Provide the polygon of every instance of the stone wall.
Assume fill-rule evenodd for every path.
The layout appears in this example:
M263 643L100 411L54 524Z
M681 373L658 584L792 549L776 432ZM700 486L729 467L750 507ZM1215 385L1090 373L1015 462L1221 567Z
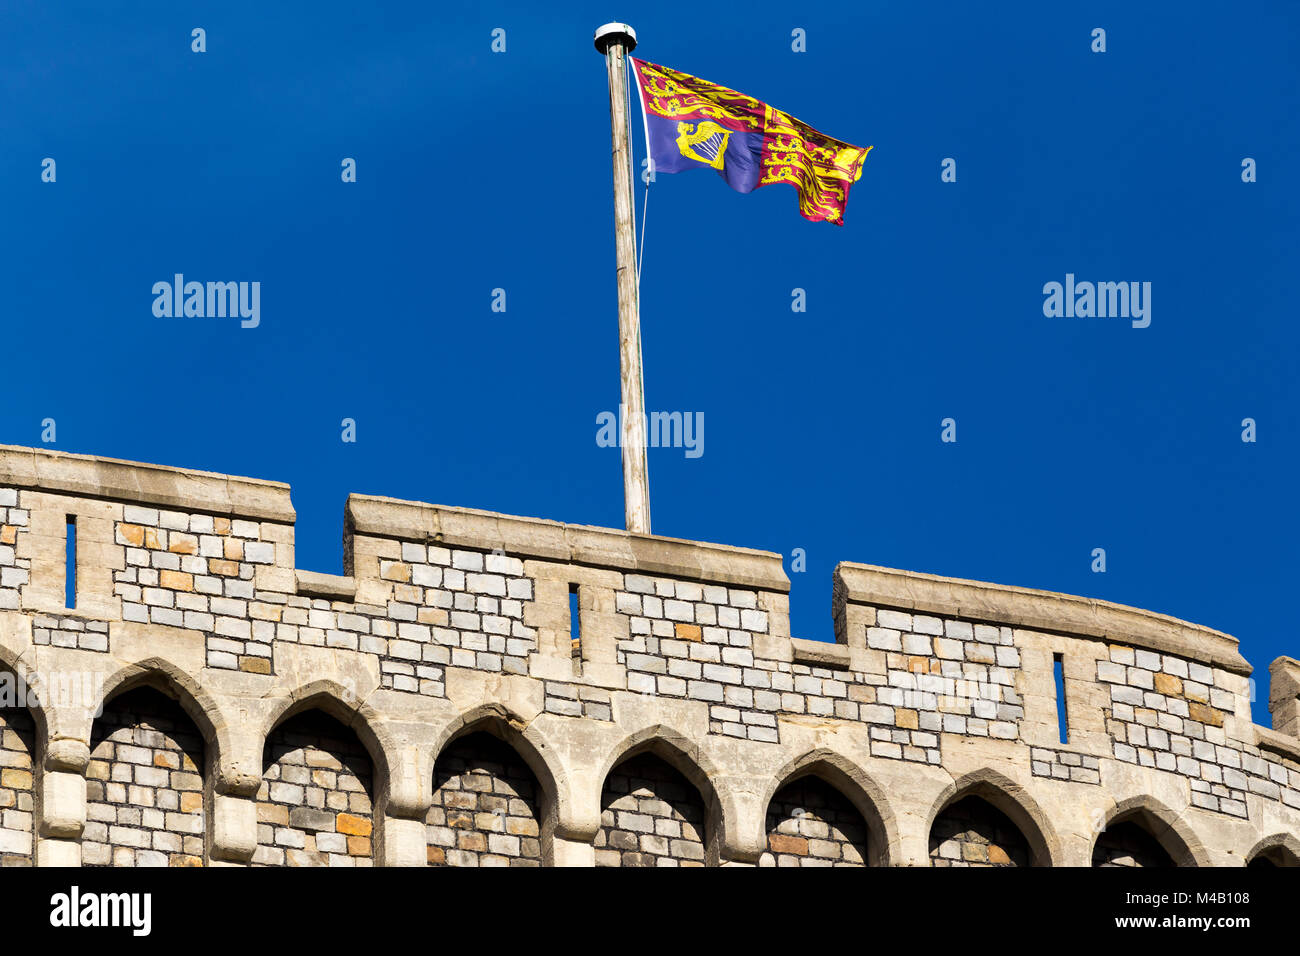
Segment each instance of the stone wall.
M33 760L36 735L33 719L24 709L0 709L0 866L30 866L33 857L34 823Z
M252 862L268 866L367 866L372 864L373 844L372 766L367 752L351 732L320 712L309 711L280 724L266 740L265 768L257 795L258 846Z
M18 507L18 490L0 487L0 610L16 610L21 606L19 589L28 583L30 562L17 554L17 540L20 530L27 527L29 518L27 509Z
M541 862L541 829L540 792L534 776L517 753L506 744L481 732L454 742L440 754L435 768L433 800L427 815L429 864L437 866L538 866Z
M1023 834L1006 815L977 796L968 796L945 808L932 825L930 839L930 860L935 867L1004 867L1029 865L1030 851Z
M1113 645L1107 660L1097 662L1098 680L1109 686L1110 706L1105 710L1116 759L1177 773L1189 778L1193 805L1237 817L1247 817L1246 792L1300 809L1300 780L1293 771L1246 741L1232 739L1225 729L1225 720L1236 710L1238 681L1231 673L1176 656Z
M143 866L203 866L205 824L203 798L204 745L200 735L180 708L148 688L122 694L107 704L92 733L90 762L87 771L87 822L83 836L82 859L83 865Z
M700 795L682 775L656 756L647 753L632 757L615 768L606 779L602 802L601 825L594 842L596 866L701 866L705 864L706 812Z
M6 705L0 761L0 859L41 864L174 863L293 865L408 865L927 864L949 862L1090 864L1100 835L1134 819L1179 863L1241 865L1257 857L1300 862L1300 663L1281 657L1271 666L1276 731L1250 721L1250 667L1229 635L1147 611L1076 597L846 563L836 568L832 601L836 643L803 641L790 634L787 580L778 554L353 494L346 503L343 575L298 568L289 488L273 482L0 446L0 674L54 682L71 693ZM68 517L77 522L75 607L64 606ZM1069 743L1060 743L1053 662L1064 666ZM137 708L141 687L178 700L169 717ZM1006 819L962 818L976 795Z
M810 775L786 785L770 800L767 817L767 852L760 858L760 866L864 866L869 859L867 826L862 816L842 794L825 781Z

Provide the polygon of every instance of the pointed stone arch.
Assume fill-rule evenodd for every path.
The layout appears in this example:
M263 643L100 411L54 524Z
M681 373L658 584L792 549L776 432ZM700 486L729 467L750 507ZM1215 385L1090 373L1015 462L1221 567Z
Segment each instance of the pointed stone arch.
M35 855L35 838L39 823L37 816L39 779L48 732L43 709L27 692L25 674L18 659L12 658L0 647L0 739L0 866L33 866Z
M457 739L474 732L487 732L511 746L529 766L542 788L545 803L549 804L553 814L558 818L562 808L566 808L570 796L568 775L547 738L534 724L525 720L517 713L500 703L488 703L472 708L458 716L441 729L435 738L430 755L430 764L434 763L446 747Z
M35 734L35 744L40 753L32 755L39 761L44 753L51 730L51 719L39 697L33 698L27 691L28 668L22 656L13 654L0 644L0 674L11 674L14 683L11 689L15 695L14 706L21 706L30 716L34 724Z
M714 781L720 779L717 769L698 746L688 737L668 725L654 724L640 729L628 735L609 751L601 765L598 777L601 787L601 804L606 803L606 790L611 772L643 755L656 758L681 777L698 795L702 804L704 862L708 865L718 865L731 821L737 815L728 811Z
M1032 866L1052 866L1060 857L1060 842L1048 818L1025 788L998 771L987 767L966 774L945 788L933 803L927 816L926 833L932 835L935 822L946 809L960 801L970 797L977 798L991 806L1013 824L1027 845L1029 853L1028 863Z
M818 748L793 759L779 770L763 795L764 820L773 798L787 786L807 777L816 777L844 796L862 816L868 835L868 855L865 863L870 866L889 866L898 845L897 824L885 792L863 769L843 755L827 748Z
M148 687L175 701L191 720L204 738L206 745L208 767L203 768L206 776L208 769L219 766L221 757L230 751L229 726L216 699L188 672L164 657L155 656L123 666L104 680L97 710L102 710L112 699L141 687Z
M353 731L366 749L374 766L376 799L381 798L386 789L390 765L388 755L393 749L393 744L384 729L380 715L367 701L357 699L353 692L338 682L327 679L319 679L292 689L279 700L265 719L261 736L264 748L266 739L275 729L288 720L310 710L320 710Z
M1283 867L1300 867L1300 840L1288 833L1279 833L1261 839L1248 853L1246 859L1246 866L1269 865Z
M438 732L429 754L432 780L430 808L427 817L430 863L473 865L483 852L495 862L508 861L511 865L550 864L553 859L553 840L563 814L568 814L569 786L567 774L553 747L537 727L503 704L489 702L457 716ZM456 779L462 775L445 765L453 757L466 765L460 770L488 770L493 793L475 793ZM491 746L470 747L480 735L491 739L502 749L496 754L487 753ZM458 808L450 797L457 795L465 799ZM480 825L479 816L491 817L490 824ZM480 759L487 763L476 768L468 766ZM458 744L464 744L468 751L457 754ZM447 794L448 788L460 794Z
M261 738L262 774L257 793L259 820L254 865L370 866L381 856L378 845L388 786L390 739L373 708L333 680L315 680L287 692L265 716Z
M205 732L180 702L185 692L177 692L170 680L155 670L137 680L122 681L108 694L91 727L86 775L87 819L81 841L83 866L205 866L207 854L207 824L212 797L210 768L213 764L211 727Z
M1122 800L1107 814L1104 825L1094 840L1094 860L1096 854L1097 842L1106 831L1120 824L1133 824L1152 838L1168 856L1175 867L1202 867L1211 865L1207 851L1202 843L1186 822L1155 797L1143 794Z
M713 781L719 777L719 771L691 738L668 725L659 723L640 729L624 737L606 756L600 768L600 775L602 779L618 764L643 752L652 752L671 765L699 790L706 800L717 798Z

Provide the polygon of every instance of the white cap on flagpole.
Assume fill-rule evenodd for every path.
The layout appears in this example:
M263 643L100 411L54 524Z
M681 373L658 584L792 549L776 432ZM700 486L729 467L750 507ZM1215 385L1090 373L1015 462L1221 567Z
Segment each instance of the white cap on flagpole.
M603 54L606 50L609 43L615 41L622 41L624 53L629 53L635 48L637 41L635 30L629 24L618 22L612 22L601 26L595 31L594 40L596 49Z

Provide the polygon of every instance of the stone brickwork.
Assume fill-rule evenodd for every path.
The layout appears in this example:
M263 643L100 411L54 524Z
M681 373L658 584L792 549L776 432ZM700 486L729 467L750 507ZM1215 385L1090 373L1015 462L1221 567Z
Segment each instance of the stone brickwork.
M1079 783L1100 785L1100 761L1098 757L1071 751L1034 747L1031 751L1031 770L1034 776L1070 781Z
M710 705L710 732L773 743L779 740L774 713L782 708L782 693L789 708L803 707L803 700L790 673L772 677L777 665L755 659L753 635L768 633L768 614L753 591L628 573L624 578L624 590L615 593L616 610L628 618L630 636L618 646L618 661L627 667L629 690L701 701Z
M767 851L760 860L761 866L864 866L868 858L868 831L861 815L844 796L827 783L810 775L785 786L772 798L767 815Z
M258 847L252 862L267 866L369 866L372 862L373 813L371 761L364 748L348 730L319 712L309 711L285 722L268 736L266 758L267 765L257 797Z
M33 643L37 644L104 652L109 652L109 624L105 621L86 620L82 617L38 615L33 620Z
M1250 667L1230 635L1148 611L1062 594L847 563L836 566L831 606L835 643L802 640L790 633L789 584L780 554L364 495L347 498L341 575L296 566L294 510L285 484L0 445L0 667L74 692L30 705L40 740L5 751L0 773L0 854L47 865L160 861L275 865L480 863L588 865L884 863L891 866L939 863L1091 863L1097 820L1131 810L1177 862L1239 866L1260 851L1300 839L1300 661L1282 657L1271 663L1273 729L1250 721ZM87 707L140 684L164 688L194 721L205 752L206 788L165 787L122 738ZM156 802L206 799L195 831L170 830L167 809L142 805L148 789ZM479 767L454 747L486 729L512 750ZM1019 828L953 816L977 793ZM834 786L823 816L787 785L817 778ZM1059 659L1068 691L1068 745L1060 745L1054 664ZM65 607L68 518L76 521L75 608ZM301 729L315 711L336 715L347 725ZM170 745L148 744L164 760Z
M379 657L384 687L432 696L444 695L444 667L449 665L510 673L527 673L526 657L535 647L535 632L523 624L524 607L532 598L532 581L523 576L522 561L502 554L401 543L401 560L381 561L380 577L391 584L391 597L381 606L315 599L255 586L255 568L275 562L275 542L264 539L259 522L128 506L115 528L116 542L125 548L126 569L116 572L114 593L121 598L124 620L183 627L206 633L208 666L271 675L274 641L373 653Z
M189 628L207 634L207 666L271 674L273 627L256 616L248 604L254 596L253 576L256 565L274 563L274 543L260 541L261 529L258 522L174 511L127 506L115 529L115 542L125 548L125 569L114 574L114 593L122 599L122 620Z
M627 666L629 690L706 702L710 709L710 732L769 743L779 743L778 714L832 716L870 724L873 754L934 764L941 763L940 732L1007 739L1016 739L1024 708L1014 687L1020 652L1012 645L1012 630L881 609L867 635L867 647L879 652L880 671L866 672L766 659L755 653L755 637L768 631L768 616L755 592L626 574L624 589L615 595L617 611L628 616L630 637L619 644L619 661Z
M929 744L930 738L942 733L999 739L1017 739L1024 708L1015 684L1021 661L1010 628L875 608L875 625L866 629L866 646L886 655L886 682L876 690L877 706L892 708L892 722L882 711L880 723L899 729L913 729L913 723L925 737L919 742L915 730L911 742L914 750L925 750L927 762L936 763L941 759L937 744ZM910 758L904 747L903 759Z
M35 728L32 717L26 710L18 708L0 708L0 866L28 866L32 865L34 824L33 764Z
M705 807L697 790L679 773L655 755L643 754L625 761L608 774L602 799L601 827L595 839L595 865L600 866L703 866L705 861Z
M327 645L367 650L380 655L384 687L434 696L444 696L444 666L466 667L492 672L526 674L526 657L535 648L535 633L523 624L524 607L533 597L533 581L523 576L522 561L504 554L445 548L407 541L401 543L400 560L380 560L379 578L391 584L392 596L382 608L356 607L348 614L322 611L312 627L324 630Z
M1225 671L1172 655L1112 645L1108 659L1097 663L1097 680L1109 686L1111 704L1106 713L1116 759L1180 774L1189 778L1193 805L1236 817L1248 817L1246 792L1300 808L1300 762L1277 759L1229 737L1224 723L1236 706L1239 678Z
M591 688L565 682L547 681L545 685L545 712L564 716L583 717L594 720L607 721L612 720L611 696L608 690L597 688Z
M970 867L1029 866L1029 850L1023 835L1013 822L999 810L980 798L971 796L957 801L946 808L933 822L930 839L930 860L935 867Z
M532 581L522 576L522 562L504 555L433 547L403 541L400 559L380 562L380 578L389 584L391 596L382 606L265 594L264 600L284 607L271 614L278 623L275 640L371 653L379 656L383 688L437 697L445 696L444 673L447 665L507 673L526 673L526 657L535 647L535 633L522 623L524 605L532 598Z
M541 858L539 793L536 780L521 758L506 744L480 732L457 741L441 754L435 769L433 802L426 818L429 864L437 866L540 866Z
M19 531L28 527L29 517L28 509L18 507L18 491L13 488L0 488L0 610L17 610L20 606L20 588L29 582L30 560L18 557L16 547Z
M203 740L181 709L150 689L140 689L112 699L96 722L87 777L87 822L83 837L83 864L105 866L202 866L204 862Z

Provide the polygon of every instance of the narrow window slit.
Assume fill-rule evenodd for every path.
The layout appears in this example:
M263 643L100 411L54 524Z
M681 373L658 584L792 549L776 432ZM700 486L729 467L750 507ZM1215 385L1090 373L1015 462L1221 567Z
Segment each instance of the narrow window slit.
M579 585L575 583L570 583L569 589L570 634L571 640L571 655L575 658L581 659L581 636L579 602Z
M65 607L71 609L76 607L77 582L76 577L76 550L77 546L76 533L76 515L66 515L65 579Z
M1059 739L1061 743L1068 743L1068 732L1067 707L1063 669L1063 655L1058 653L1054 655L1054 674L1056 693Z

